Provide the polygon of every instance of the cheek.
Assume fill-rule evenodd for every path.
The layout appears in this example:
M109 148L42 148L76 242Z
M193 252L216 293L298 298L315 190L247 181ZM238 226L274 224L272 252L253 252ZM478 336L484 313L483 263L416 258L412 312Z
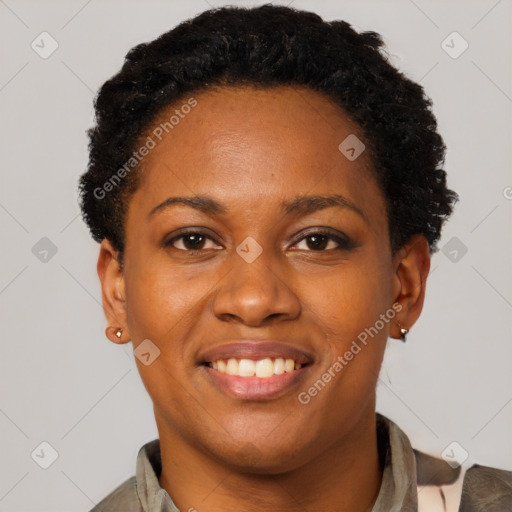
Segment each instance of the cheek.
M148 339L158 347L159 355L150 365L143 364L142 360L135 359L142 380L147 391L158 408L173 411L175 422L179 423L180 411L186 411L190 394L181 392L189 381L192 368L186 341L189 333L193 330L204 304L202 299L206 297L209 286L208 279L188 279L183 277L183 270L174 272L164 265L159 265L146 259L144 265L139 269L132 267L126 270L127 319L134 350L144 340Z
M355 407L354 412L373 396L387 340L389 329L395 313L391 306L391 273L386 263L376 259L368 262L363 256L358 263L354 259L352 265L339 272L337 278L324 283L320 283L311 297L317 317L321 319L321 328L324 333L326 348L319 369L320 377L328 381L327 392L322 391L318 406L322 400L333 400L341 405L344 412L332 410L328 413L335 416L345 413Z
M127 321L134 349L142 340L149 339L160 349L160 361L175 374L182 372L186 355L185 333L191 330L199 317L211 283L206 279L189 279L183 269L178 270L170 268L155 259L144 258L144 264L127 266L125 275L127 304Z
M314 313L321 321L327 339L331 347L333 356L343 353L349 348L353 340L364 339L364 334L369 328L374 336L369 339L386 338L389 326L390 319L382 323L380 314L385 314L391 307L389 300L391 296L391 276L388 269L376 262L371 265L364 261L356 263L355 259L352 265L332 276L316 282L314 290L308 295L308 300ZM371 329L377 323L378 333Z

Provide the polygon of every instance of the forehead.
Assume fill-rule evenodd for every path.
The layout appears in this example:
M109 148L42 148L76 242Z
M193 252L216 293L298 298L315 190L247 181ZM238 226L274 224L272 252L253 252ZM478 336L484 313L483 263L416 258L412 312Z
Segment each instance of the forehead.
M271 202L276 204L299 195L334 193L344 194L363 209L375 210L377 215L385 214L385 201L373 177L370 155L366 149L353 160L354 151L346 153L347 145L359 152L362 148L357 141L363 139L361 128L347 116L342 109L320 94L309 89L286 86L268 89L257 89L250 87L233 87L208 90L188 96L162 111L143 136L152 138L154 146L140 164L141 183L133 199L137 207L148 211L168 196L205 195L217 197L234 212L238 209L271 209Z

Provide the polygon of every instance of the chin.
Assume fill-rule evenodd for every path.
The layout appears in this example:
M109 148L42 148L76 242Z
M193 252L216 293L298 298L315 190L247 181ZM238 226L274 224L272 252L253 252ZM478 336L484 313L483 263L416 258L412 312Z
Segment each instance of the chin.
M243 443L227 448L225 444L221 452L216 454L216 458L221 459L223 464L231 467L233 471L241 473L248 473L258 475L274 475L286 473L294 470L304 464L309 457L306 454L307 446L297 446L297 442L291 446L270 444L268 437L266 443L260 442L252 442L246 439Z

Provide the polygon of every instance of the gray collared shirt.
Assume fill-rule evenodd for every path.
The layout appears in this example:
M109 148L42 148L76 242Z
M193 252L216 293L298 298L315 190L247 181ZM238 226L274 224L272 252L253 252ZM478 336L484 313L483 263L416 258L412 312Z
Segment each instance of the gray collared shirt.
M383 475L380 491L371 512L512 512L512 472L483 466L474 465L463 474L460 467L453 468L446 462L413 449L408 438L394 422L377 413L377 427L379 454L383 468ZM159 438L142 446L138 454L136 464L136 475L125 481L100 502L89 512L180 512L165 489L160 486L159 481L162 467ZM191 510L196 510L193 506L186 511Z

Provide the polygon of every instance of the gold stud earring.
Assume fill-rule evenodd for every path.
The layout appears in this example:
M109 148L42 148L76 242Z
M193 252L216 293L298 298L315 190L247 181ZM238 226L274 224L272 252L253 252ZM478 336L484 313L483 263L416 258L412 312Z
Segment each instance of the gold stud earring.
M113 331L115 336L117 339L121 339L122 334L123 330L122 328L116 328L112 326L110 326L106 328L105 333L107 337L109 336L109 332Z

